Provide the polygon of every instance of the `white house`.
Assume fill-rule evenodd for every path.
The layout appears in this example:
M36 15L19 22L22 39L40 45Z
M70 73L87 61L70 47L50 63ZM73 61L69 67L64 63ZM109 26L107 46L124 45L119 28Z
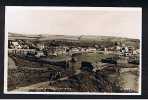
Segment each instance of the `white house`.
M116 50L118 51L122 49L121 48L120 46L116 46Z
M43 43L39 43L41 44L37 44L37 47L41 50L43 50L45 47Z
M37 54L35 56L39 58L39 57L44 56L45 56L43 52L41 51L37 51Z
M71 51L74 52L79 52L79 49L77 48L72 48Z
M96 52L96 48L89 48L85 50L87 51L85 52L90 52L91 53Z
M13 46L14 44L15 49L21 49L22 47L17 43L19 42L12 42Z

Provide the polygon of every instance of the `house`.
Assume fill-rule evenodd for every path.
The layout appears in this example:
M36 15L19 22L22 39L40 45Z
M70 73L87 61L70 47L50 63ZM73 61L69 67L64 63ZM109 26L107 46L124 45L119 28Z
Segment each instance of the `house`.
M18 42L12 42L13 45L15 49L21 49L22 48L19 44Z
M94 48L90 47L86 49L86 52L95 53L97 51L96 48Z
M71 50L74 54L74 52L78 52L81 51L77 48L72 48Z
M39 50L43 50L45 47L43 43L39 43L41 44L37 44L37 47Z
M125 47L121 47L120 51L119 56L131 56L132 55L131 50L129 53L129 47L127 46L123 46Z
M80 48L82 49L79 51L84 52L86 51L86 48Z
M57 47L52 47L48 48L47 52L49 56L53 56L64 55L68 53L68 50L69 48L65 46L55 46Z
M105 48L107 47L104 48L104 53L109 54L115 53L114 52L114 48L112 47Z
M120 51L121 47L120 46L116 46L116 50L119 51Z
M38 58L45 56L43 52L44 51L37 51L37 54L34 56Z

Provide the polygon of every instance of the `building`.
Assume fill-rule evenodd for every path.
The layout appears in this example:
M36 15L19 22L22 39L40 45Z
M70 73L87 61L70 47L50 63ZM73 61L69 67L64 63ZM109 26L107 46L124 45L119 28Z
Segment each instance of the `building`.
M95 53L97 51L96 48L90 47L86 49L86 52L93 53Z

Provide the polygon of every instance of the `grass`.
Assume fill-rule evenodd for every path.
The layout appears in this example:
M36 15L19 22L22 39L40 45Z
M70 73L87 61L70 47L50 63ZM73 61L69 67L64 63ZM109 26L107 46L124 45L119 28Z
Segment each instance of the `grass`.
M65 56L61 54L57 56L50 56L47 58L58 60L66 58L65 57Z
M109 55L105 55L102 53L97 52L95 53L88 53L81 55L80 54L78 58L83 61L87 61L90 62L95 63L99 61L101 61L101 59L103 59L107 57Z
M78 55L77 54L77 58L81 61L86 61L94 63L101 61L101 59L103 59L109 57L113 57L114 55L109 54L105 54L101 52L95 52L93 53L86 53ZM67 56L65 56L61 54L61 55L49 57L50 59L61 60L59 59L63 59Z

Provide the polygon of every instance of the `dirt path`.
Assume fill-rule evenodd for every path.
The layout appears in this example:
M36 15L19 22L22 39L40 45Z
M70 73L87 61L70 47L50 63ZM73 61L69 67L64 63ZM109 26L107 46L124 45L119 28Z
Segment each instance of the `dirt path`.
M15 64L14 60L12 58L8 57L8 67L11 69L17 68L17 66Z
M49 83L49 81L45 82L43 82L31 85L23 87L19 87L18 89L15 89L9 92L21 92L21 91L25 92L29 92L29 90L34 90L44 87L48 87Z

